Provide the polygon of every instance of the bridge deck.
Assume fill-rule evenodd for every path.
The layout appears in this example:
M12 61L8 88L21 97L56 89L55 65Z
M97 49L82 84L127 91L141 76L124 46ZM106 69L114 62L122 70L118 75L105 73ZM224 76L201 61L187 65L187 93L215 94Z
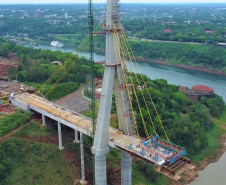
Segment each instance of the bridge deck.
M40 113L63 124L68 126L81 132L86 135L91 136L93 132L92 127L92 123L91 119L55 104L43 98L33 94L24 93L19 95L14 96L13 101L20 102L27 105L29 109ZM142 149L135 146L139 145L139 141L137 137L133 136L125 135L121 133L116 129L110 126L109 133L109 140L108 145L113 148L117 148L121 150L125 151L143 159L154 165L161 166L166 162L163 157L159 156L157 160L152 156L156 155L150 151L145 151L145 153L141 153ZM129 148L130 144L132 147ZM161 146L159 149L162 150Z

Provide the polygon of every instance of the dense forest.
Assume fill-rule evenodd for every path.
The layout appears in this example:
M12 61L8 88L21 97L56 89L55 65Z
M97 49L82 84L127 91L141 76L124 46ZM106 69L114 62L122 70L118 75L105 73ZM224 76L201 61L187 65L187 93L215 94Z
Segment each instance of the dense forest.
M226 73L226 48L217 47L209 45L202 45L190 43L168 43L152 41L148 41L137 39L132 38L128 40L130 44L138 61L149 62L153 61L157 62L161 62L165 61L169 64L174 64L176 65L181 64L185 64L189 66L196 67L196 66L209 68L209 69ZM96 41L95 46L96 50L99 54L103 54L104 46L105 48L104 42L104 38L100 38L100 39Z
M133 49L137 58L146 59L150 60L148 61L155 60L161 61L165 60L169 63L175 64L179 64L181 63L186 64L192 66L200 66L209 68L215 70L226 72L226 51L224 48L220 48L212 46L201 45L191 44L166 43L154 42L149 42L147 41L145 42L137 40L132 40L134 41L130 42Z
M148 77L144 76L145 82L151 95L153 100L160 115L166 130L171 141L175 143L185 147L188 151L189 155L194 161L199 161L209 153L206 153L206 149L210 148L209 137L213 138L216 137L216 138L220 137L220 132L214 123L211 118L221 116L225 111L225 104L222 98L215 94L215 97L211 99L205 98L207 97L202 97L200 101L196 102L192 101L187 97L185 93L179 90L179 86L168 84L166 80L161 79L155 80L150 80ZM152 127L151 121L149 118L148 113L143 97L144 96L148 106L151 116L154 121L157 132L159 135L166 139L162 128L159 120L154 110L154 108L148 94L147 89L142 90L136 89L137 93L142 112L140 112L134 93L132 98L133 102L134 109L137 114L136 115L137 122L140 134L145 138L145 134L141 114L144 115L144 119L147 125L147 128L150 134L154 135L155 134ZM136 87L139 84L134 74L132 78ZM138 76L139 81L142 82L141 76Z

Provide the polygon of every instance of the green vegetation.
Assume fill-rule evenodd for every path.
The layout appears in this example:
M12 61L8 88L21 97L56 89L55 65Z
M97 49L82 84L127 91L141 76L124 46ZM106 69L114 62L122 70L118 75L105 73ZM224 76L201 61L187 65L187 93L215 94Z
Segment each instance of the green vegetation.
M226 111L225 111L219 118L220 121L224 122L225 125L226 123ZM224 109L226 110L226 107Z
M207 147L206 147L201 151L203 152L196 152L196 155L193 155L192 158L192 162L198 165L200 161L204 160L206 156L208 158L215 157L216 155L216 151L220 148L222 147L220 142L221 136L221 132L219 127L217 126L215 126L213 130L206 133L206 137L205 137L207 140Z
M61 185L68 184L73 184L73 181L77 176L74 169L64 157L62 152L55 146L51 144L43 143L39 143L31 140L27 140L19 138L10 138L0 145L0 184L12 184L16 185L27 184L57 184Z
M151 166L142 161L139 160L133 164L133 185L139 185L137 184L148 185L170 185L170 183L167 179L166 177L159 173Z
M54 133L54 129L52 127L48 126L49 127L43 127L39 125L41 124L34 121L31 121L31 122L28 126L24 127L15 133L14 136L19 137L27 137L25 136L32 137L45 137L50 136Z
M60 98L69 94L75 91L80 87L79 83L71 82L64 82L66 83L61 83L57 85L56 86L53 91L53 93L48 94L50 95L44 96L48 99L51 100L55 100L60 99ZM44 95L51 89L52 85L46 85L45 87L40 90L43 95L44 93ZM34 87L38 90L43 85L39 83L26 83L24 84L30 85Z
M15 132L11 138L4 141L0 146L0 185L19 184L57 184L61 185L68 184L73 184L75 179L78 178L77 172L73 166L66 159L63 153L59 151L58 147L53 145L48 142L49 141L48 137L57 136L57 129L51 124L47 127L43 127L38 123L33 120L30 124L20 129L19 131ZM41 138L39 137L46 138L48 143L41 142L43 143L35 142L36 138ZM29 139L23 139L25 138L31 138ZM79 150L79 145L77 147Z
M89 61L84 58L80 58L76 55L69 53L64 53L60 51L41 50L35 49L31 47L26 48L26 47L15 45L4 39L0 37L0 48L5 51L2 54L0 50L0 56L8 57L10 52L16 53L20 58L20 63L17 69L14 67L8 69L8 75L11 79L15 79L17 74L18 81L34 86L36 89L41 91L45 95L53 86L52 92L47 95L48 100L56 100L68 94L73 92L78 89L81 83L86 83L89 76L92 71L90 65L91 65L90 61ZM94 68L94 72L97 77L103 77L104 68L101 64L96 64ZM67 61L64 67L51 64L52 61L60 61L63 63ZM52 77L48 84L42 85L47 80L58 70L59 72ZM53 87L56 82L58 84ZM42 87L40 90L41 85ZM23 54L26 53L26 55Z
M226 51L224 48L220 48L212 46L188 44L168 43L140 41L132 40L134 41L130 42L133 49L136 57L141 60L145 59L152 60L157 60L161 61L166 59L168 63L177 64L183 63L192 66L201 66L224 72L226 72Z
M156 107L163 123L169 138L174 143L182 146L186 148L191 159L197 162L207 156L212 152L214 147L218 149L217 141L220 137L220 131L212 121L212 116L217 116L222 115L225 111L225 104L222 98L216 95L215 98L206 100L204 97L200 102L192 102L184 93L179 90L179 86L167 84L167 81L162 79L158 80L150 80L148 77L144 76L148 89L152 96L152 98L156 105ZM142 95L143 93L150 111L151 116L154 122L157 132L161 137L166 139L162 128L146 89L142 90L136 89L141 108L140 112L135 96L132 97L134 110L135 110L139 132L141 136L146 137L142 120L141 113L142 113L150 135L155 135ZM137 87L138 85L134 73L133 75L133 81ZM139 74L137 78L141 79Z
M131 39L131 45L135 54L140 61L156 60L161 61L165 60L171 64L186 64L190 66L201 66L220 71L226 72L226 50L216 46L218 42L225 42L225 11L217 8L199 7L194 8L189 6L179 7L172 6L168 7L146 7L145 11L136 5L125 5L123 23L129 36L136 37ZM221 147L219 141L221 134L226 132L221 124L226 122L226 115L225 104L220 96L215 95L213 99L201 98L200 102L194 102L188 99L184 93L180 91L178 86L170 85L164 80L151 80L145 76L146 83L171 141L186 148L192 161L197 164L207 156L215 154L217 148ZM77 175L74 168L67 161L57 147L51 144L39 143L25 138L51 137L54 133L56 128L43 128L37 122L33 122L28 126L23 128L14 134L12 138L5 140L0 146L0 184L72 184ZM14 11L2 10L4 16L0 18L0 35L19 35L16 39L28 42L42 42L48 44L53 40L58 40L69 46L78 46L88 34L86 12L87 8L82 5L75 10L65 6L72 18L63 19L64 12L61 6L40 5L40 9L47 10L42 12L46 19L38 18L34 20L33 16L21 15L20 9L24 9L32 15L39 5L31 6L10 6ZM72 61L76 60L78 56L58 51L42 50L37 50L31 47L27 48L14 44L0 37L0 56L7 58L11 52L20 57L19 69L13 67L8 69L8 75L11 79L15 79L17 74L18 80L39 89L44 82L60 67L49 63L53 61L60 61L64 63L71 56L71 60L62 71L53 78L50 84L41 89L42 94L46 94L53 84L66 72ZM81 83L85 83L90 76L91 70L89 61L81 57L79 62L75 65L55 88L54 92L46 97L51 100L56 100L78 89ZM147 89L141 90L136 89L141 108L141 113L133 93L132 101L136 114L136 118L140 135L145 137L141 114L143 114L147 128L150 134L155 135L142 97L143 93L147 101L158 134L165 139L164 133L148 95ZM166 185L170 184L167 179L142 161L136 161L133 165L133 184L145 184L152 185L157 184ZM8 133L28 121L31 116L20 110L13 114L0 119L0 136ZM92 145L92 139L85 136L85 161L88 174L92 174L93 166L93 159L90 149ZM108 154L108 171L120 166L120 152L115 150ZM71 152L76 159L80 161L79 144L74 144L68 139L64 144L65 150ZM207 45L151 42L141 40L143 38L157 40L166 40L184 42L199 42L213 45ZM95 65L95 76L102 77L104 69L103 65ZM104 38L103 37L94 44L100 53L104 48ZM101 17L102 5L98 5L96 16ZM83 114L91 117L91 111L87 111ZM110 184L116 183L112 174ZM133 82L138 86L135 77L133 73ZM173 29L168 32L164 32L164 29ZM207 30L215 30L211 33L206 33ZM133 11L128 15L128 9ZM114 108L111 113L116 114ZM113 98L113 107L116 102ZM147 19L148 12L151 13ZM98 110L98 104L96 114Z
M11 131L16 128L26 123L30 118L30 114L22 110L19 110L14 113L10 115L4 117L0 117L0 136L3 136Z

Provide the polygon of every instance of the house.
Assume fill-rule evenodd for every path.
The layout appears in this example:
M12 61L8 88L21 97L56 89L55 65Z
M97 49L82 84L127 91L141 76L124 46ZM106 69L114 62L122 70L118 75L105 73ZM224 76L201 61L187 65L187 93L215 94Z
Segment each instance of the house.
M207 30L204 32L212 34L213 33L215 32L212 30Z
M166 29L162 31L165 33L173 33L174 31L170 29Z
M57 65L61 66L62 64L62 62L58 61L54 61L50 63L56 65Z

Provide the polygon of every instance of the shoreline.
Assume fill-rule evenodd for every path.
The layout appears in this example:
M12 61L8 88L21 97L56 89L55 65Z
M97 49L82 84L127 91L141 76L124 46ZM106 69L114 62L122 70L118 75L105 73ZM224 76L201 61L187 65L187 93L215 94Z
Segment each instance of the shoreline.
M220 141L220 145L216 153L206 157L201 161L197 164L195 168L183 177L182 178L182 182L178 182L172 185L188 185L192 182L199 176L199 172L205 170L205 168L209 165L213 163L215 163L223 156L226 151L226 134L222 134L222 135L219 141Z
M141 62L152 63L165 65L178 67L182 68L187 69L198 71L214 74L223 75L221 76L226 76L226 73L218 71L214 71L208 68L200 66L193 67L182 63L183 64L175 64L167 63L167 61L165 60L161 61L155 60L151 60L144 58L137 58L136 57L137 61Z
M184 69L188 69L198 71L214 74L225 76L226 76L226 72L214 71L209 68L200 66L193 67L182 63L180 64L175 64L167 63L167 61L165 60L159 61L161 60L152 60L145 58L137 58L135 59L139 62L152 63L166 65L170 66L179 67ZM105 53L104 50L100 49L97 49L95 53L99 55L101 55ZM69 45L65 45L65 48L75 49ZM41 43L37 43L37 45L46 45L46 44L39 42ZM25 43L28 44L30 43Z

